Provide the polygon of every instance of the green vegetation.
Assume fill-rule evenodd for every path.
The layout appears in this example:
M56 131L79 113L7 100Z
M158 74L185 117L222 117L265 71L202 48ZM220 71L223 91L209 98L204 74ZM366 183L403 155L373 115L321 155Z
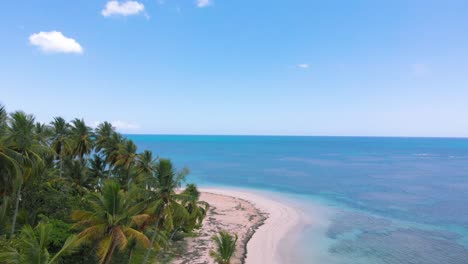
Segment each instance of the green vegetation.
M218 235L213 236L212 239L215 243L216 247L216 251L210 251L210 256L214 258L215 261L219 264L230 264L230 260L235 253L237 240L238 238L236 234L232 235L225 231L220 231Z
M194 184L188 184L184 192L177 192L188 173L187 169L178 171L170 160L154 157L151 151L146 150L139 153L135 144L115 131L110 123L104 122L95 129L89 128L82 119L74 119L70 123L58 116L49 124L41 124L31 115L18 111L8 114L0 104L0 264L21 263L51 264L56 263L152 263L167 256L173 238L190 235L200 227L208 209L208 204L199 200L199 192Z

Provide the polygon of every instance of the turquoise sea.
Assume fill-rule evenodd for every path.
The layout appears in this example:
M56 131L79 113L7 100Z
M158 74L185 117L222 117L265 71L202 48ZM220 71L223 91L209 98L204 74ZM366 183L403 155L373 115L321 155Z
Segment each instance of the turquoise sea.
M202 186L229 186L272 191L288 197L300 200L306 213L308 204L319 204L327 209L325 225L319 230L314 225L306 226L298 239L297 253L303 263L372 264L464 264L468 263L468 139L446 138L389 138L367 137L288 137L266 136L180 136L158 135L127 135L142 149L150 149L161 157L170 157L179 168L186 166L192 170L188 180Z

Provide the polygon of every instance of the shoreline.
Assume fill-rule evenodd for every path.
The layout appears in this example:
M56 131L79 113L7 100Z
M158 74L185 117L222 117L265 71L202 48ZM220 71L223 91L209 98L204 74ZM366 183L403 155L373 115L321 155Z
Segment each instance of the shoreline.
M261 210L254 205L251 201L232 195L226 194L226 190L223 190L223 193L217 193L212 190L208 191L202 190L201 193L207 195L205 194L210 194L227 197L236 200L240 200L251 205L254 209L259 218L251 227L247 229L246 234L237 246L242 248L242 251L240 251L240 257L237 259L243 264L247 263L248 244L259 228L264 225L266 220L269 218L269 214Z
M296 230L300 227L303 222L303 214L296 208L283 200L279 201L278 196L268 194L251 190L227 188L200 188L201 193L210 193L227 197L231 197L235 199L239 199L251 204L256 210L258 215L263 216L262 220L250 226L242 242L244 249L243 256L240 263L252 264L265 263L292 263L293 259L292 252L293 247L292 242L292 237Z

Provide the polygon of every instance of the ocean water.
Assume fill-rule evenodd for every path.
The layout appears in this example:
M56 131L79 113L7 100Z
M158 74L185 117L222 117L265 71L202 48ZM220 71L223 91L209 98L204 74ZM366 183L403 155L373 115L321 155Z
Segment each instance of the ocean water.
M387 264L468 264L468 139L442 138L379 138L357 137L196 136L127 135L142 149L150 149L161 157L170 157L179 168L186 166L192 171L187 181L209 186L217 185L252 188L277 192L300 200L306 211L308 204L322 204L328 212L319 229L313 224L301 230L295 253L299 263Z

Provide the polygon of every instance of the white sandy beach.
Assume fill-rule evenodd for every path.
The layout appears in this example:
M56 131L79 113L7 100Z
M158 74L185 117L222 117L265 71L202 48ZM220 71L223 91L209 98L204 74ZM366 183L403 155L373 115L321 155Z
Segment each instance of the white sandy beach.
M185 259L177 259L174 263L214 263L207 252L214 247L210 238L220 230L226 230L239 236L237 253L232 263L242 263L240 259L245 258L245 264L256 264L267 263L271 264L280 263L291 263L292 258L289 254L288 245L282 244L280 249L280 243L293 233L292 231L302 223L303 215L301 211L293 206L262 193L258 193L254 191L223 188L202 188L201 200L206 201L212 205L199 236L188 241L187 255L192 257L189 262Z
M289 256L279 254L285 250L280 250L279 245L282 240L286 238L289 233L297 226L301 224L301 212L297 209L287 204L275 200L267 196L252 192L242 190L220 189L204 189L202 191L216 193L241 198L251 202L256 207L269 215L263 224L254 234L247 245L247 256L245 260L247 264L269 263L273 264L278 263L288 263Z

